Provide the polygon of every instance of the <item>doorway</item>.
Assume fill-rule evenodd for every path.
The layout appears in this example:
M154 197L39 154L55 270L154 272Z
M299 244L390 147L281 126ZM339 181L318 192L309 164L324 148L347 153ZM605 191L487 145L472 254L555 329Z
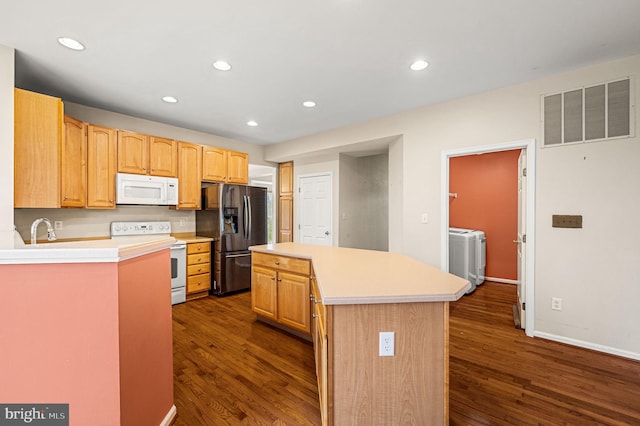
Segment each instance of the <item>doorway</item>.
M323 173L319 174L298 175L298 199L294 204L298 206L298 217L299 231L297 235L296 241L308 244L333 246L332 220L332 177L331 173Z
M522 315L522 321L527 336L533 336L534 326L534 277L535 209L535 140L531 139L501 144L473 147L443 151L441 156L442 174L441 204L442 208L441 217L441 266L444 271L449 271L449 202L450 190L449 186L450 170L450 158L455 157L514 150L521 150L527 154L523 161L523 167L526 167L528 184L523 188L522 201L523 208L519 209L518 220L522 225L522 229L518 233L526 235L526 243L521 243L520 235L516 238L520 246L522 255L518 264L518 290L518 307L526 307Z

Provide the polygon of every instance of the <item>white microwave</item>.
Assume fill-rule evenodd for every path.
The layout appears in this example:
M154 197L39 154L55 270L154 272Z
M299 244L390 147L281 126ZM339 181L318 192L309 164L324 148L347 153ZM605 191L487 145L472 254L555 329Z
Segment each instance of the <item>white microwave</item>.
M178 178L173 178L120 173L116 174L116 204L151 205L178 205Z

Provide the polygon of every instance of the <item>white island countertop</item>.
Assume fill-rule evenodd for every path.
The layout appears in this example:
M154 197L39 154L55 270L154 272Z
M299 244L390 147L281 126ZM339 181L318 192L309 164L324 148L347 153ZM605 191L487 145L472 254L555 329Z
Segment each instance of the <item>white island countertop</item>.
M168 248L175 242L175 238L166 236L134 236L116 238L66 242L55 242L31 245L20 244L23 242L17 240L13 247L0 248L0 264L35 264L58 263L93 263L118 262Z
M448 273L402 254L378 251L333 247L327 247L296 243L279 243L249 247L252 251L307 259L311 260L323 303L329 305L428 302L457 301L471 286L467 280Z

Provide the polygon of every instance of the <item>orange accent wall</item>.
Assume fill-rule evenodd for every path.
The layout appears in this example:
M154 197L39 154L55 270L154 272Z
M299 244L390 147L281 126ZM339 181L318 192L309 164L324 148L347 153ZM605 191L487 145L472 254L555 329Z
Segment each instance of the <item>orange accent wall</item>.
M449 222L451 227L475 229L484 231L487 239L487 262L485 275L489 277L517 280L517 246L511 242L517 238L518 157L521 150L512 150L499 152L450 158L450 177L449 192L458 193L458 198L449 198Z
M160 424L173 407L172 339L169 249L117 263L104 263L0 265L0 392L0 403L69 403L70 425Z

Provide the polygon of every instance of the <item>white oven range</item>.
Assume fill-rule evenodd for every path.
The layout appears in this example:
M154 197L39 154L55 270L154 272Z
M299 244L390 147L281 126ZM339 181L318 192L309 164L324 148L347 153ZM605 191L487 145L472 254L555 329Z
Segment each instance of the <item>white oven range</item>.
M125 222L111 222L111 238L150 236L150 237L165 236L170 236L171 232L171 223L168 221L129 221ZM186 242L181 240L176 240L171 247L171 295L172 305L185 302L186 300Z

